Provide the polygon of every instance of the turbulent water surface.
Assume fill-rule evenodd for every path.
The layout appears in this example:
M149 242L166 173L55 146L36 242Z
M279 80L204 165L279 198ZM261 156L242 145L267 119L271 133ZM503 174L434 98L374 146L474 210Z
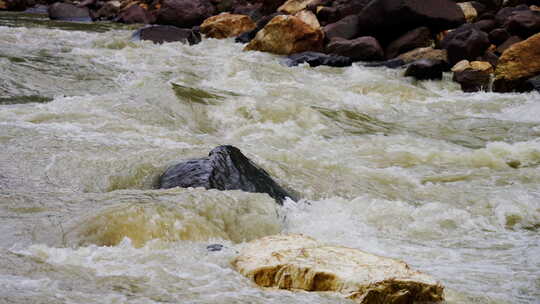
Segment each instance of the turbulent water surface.
M177 43L161 45L131 40L132 28L109 24L73 24L47 21L45 17L5 13L0 16L0 303L350 303L331 294L262 290L232 269L230 263L244 241L281 232L307 234L329 244L343 245L404 260L417 269L432 275L445 286L448 303L536 303L540 297L540 94L465 94L450 80L418 82L401 76L402 71L362 67L334 68L284 67L277 56L256 52L242 52L243 45L227 40L208 39L193 47ZM218 144L234 144L288 188L296 190L304 200L278 207L268 195L198 189L154 190L156 180L165 168L181 160L203 156ZM208 253L206 246L213 243L225 244L225 250Z

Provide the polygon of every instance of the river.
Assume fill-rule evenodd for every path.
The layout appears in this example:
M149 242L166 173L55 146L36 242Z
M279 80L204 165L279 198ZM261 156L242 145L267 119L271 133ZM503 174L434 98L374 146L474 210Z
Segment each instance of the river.
M332 294L262 290L232 269L230 262L245 241L277 233L302 233L327 243L347 246L406 261L416 269L432 275L444 285L448 303L538 303L540 293L540 96L538 92L525 94L463 93L447 74L444 80L419 82L401 76L402 71L356 65L346 68L300 66L291 68L280 64L280 57L258 52L242 52L243 45L227 40L206 39L196 46L130 41L134 27L105 23L89 25L48 21L45 16L3 12L0 17L0 303L351 303ZM235 145L289 189L293 189L304 199L278 207L268 195L200 189L154 190L157 178L169 166L182 160L203 156L220 143ZM205 247L213 243L225 244L223 251L209 252Z

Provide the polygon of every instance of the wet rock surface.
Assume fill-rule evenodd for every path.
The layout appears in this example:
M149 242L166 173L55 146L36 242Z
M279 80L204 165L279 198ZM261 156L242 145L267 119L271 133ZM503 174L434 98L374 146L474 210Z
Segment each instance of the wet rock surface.
M175 42L179 41L185 43L187 43L191 45L199 43L201 41L201 37L198 32L191 29L185 29L172 26L162 25L157 25L155 26L147 26L136 31L133 35L133 39L138 40L148 40L153 42L159 44L166 42Z
M413 62L408 66L405 72L405 76L409 76L413 77L418 80L442 79L443 71L447 69L447 63L442 60L426 59L422 59Z
M351 58L342 56L334 55L328 55L323 53L313 52L304 52L302 53L294 54L287 57L287 58L284 62L285 65L290 66L296 66L303 63L308 63L311 67L315 67L323 65L327 66L338 67L344 67L352 65L352 61Z
M219 146L210 151L208 157L186 161L178 164L167 169L160 178L159 184L159 188L165 189L176 187L202 187L206 189L231 190L242 190L247 192L260 193L265 193L275 199L277 203L281 204L288 197L296 201L296 198L275 182L265 170L259 167L246 157L238 148L231 146Z
M243 248L238 256L232 263L235 269L262 287L266 287L293 290L335 292L358 303L366 304L377 303L437 303L443 301L443 287L435 280L426 274L413 270L404 262L397 260L374 255L360 250L343 247L324 245L309 237L301 235L274 235L252 241Z

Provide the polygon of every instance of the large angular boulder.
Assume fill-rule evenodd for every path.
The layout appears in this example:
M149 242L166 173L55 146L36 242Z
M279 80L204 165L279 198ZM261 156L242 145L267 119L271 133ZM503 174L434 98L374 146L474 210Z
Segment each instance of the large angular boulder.
M395 40L390 43L386 48L385 55L387 60L395 57L398 55L417 48L422 47L426 47L431 45L431 33L428 27L420 27L405 33Z
M178 42L187 43L193 45L201 42L201 38L200 33L196 32L191 29L187 29L164 25L156 25L154 26L147 26L140 29L135 32L132 36L134 40L147 40L159 44L166 42Z
M525 85L526 80L539 74L540 74L540 32L521 42L514 44L503 53L500 58L495 73L495 80L493 84L493 90L497 92L526 91L528 86Z
M180 27L189 28L194 26L198 26L207 18L214 14L214 7L209 0L162 0L160 8L157 13L157 23L159 24L172 25Z
M376 37L384 44L389 41L412 29L425 26L436 32L457 27L466 22L463 12L455 2L450 0L372 0L358 15L359 19L358 26L359 35L371 35Z
M404 262L371 254L357 249L324 245L309 237L301 235L274 235L255 240L248 243L241 249L239 254L232 262L233 267L242 274L255 282L258 286L294 290L301 290L315 292L335 292L358 303L366 304L379 303L391 304L406 303L435 303L443 301L443 287L431 277L418 271L413 270Z
M110 20L114 18L119 14L121 7L122 4L117 0L112 0L114 1L109 1L104 4L95 14L95 18L97 19L104 20Z
M273 198L280 204L288 197L296 201L295 196L291 195L274 181L266 171L259 167L246 157L238 148L226 145L227 146L219 146L210 151L208 157L185 161L167 169L160 178L159 187L163 189L178 187L188 188L189 187L203 187L207 189L230 190L242 190L247 192L260 193L266 193Z
M374 37L366 36L364 37L360 37L352 40L348 40L340 38L333 39L326 47L326 52L330 54L349 57L354 61L373 61L382 60L384 57L384 52L378 41Z
M464 59L473 60L485 53L486 49L491 45L488 36L488 34L479 30L473 24L466 24L447 34L441 43L441 47L447 50L449 63L453 65Z
M50 5L48 10L49 18L53 20L75 21L84 22L92 21L89 9L85 7L78 7L74 5L60 2L57 2L51 5Z
M254 50L267 52L284 55L288 55L308 51L319 51L323 49L324 35L321 29L315 28L304 22L300 18L293 16L281 15L273 18L262 30L258 32L254 39L243 49L246 50Z
M407 77L409 76L414 78L418 80L425 80L442 79L443 71L447 69L447 64L444 60L425 59L421 59L411 63L407 68L404 75Z
M211 17L205 20L201 25L200 29L201 33L211 38L223 39L224 38L234 37L246 32L250 31L256 28L256 24L249 16L245 15L232 14L226 13L222 13L222 14Z
M351 58L342 56L334 55L330 55L322 53L316 52L303 52L288 56L288 58L283 62L288 66L296 66L303 63L308 63L311 67L315 67L323 65L326 66L338 67L342 67L351 66L352 62Z

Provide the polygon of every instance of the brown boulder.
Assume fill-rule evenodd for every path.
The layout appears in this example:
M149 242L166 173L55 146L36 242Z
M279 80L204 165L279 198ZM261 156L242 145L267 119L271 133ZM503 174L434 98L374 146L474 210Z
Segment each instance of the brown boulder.
M466 22L462 11L454 1L448 0L372 0L358 15L358 35L370 35L378 38L381 43L385 44L408 31L418 27L425 26L435 31L439 31L454 28Z
M431 45L431 34L429 28L425 27L420 27L407 32L395 40L390 43L387 47L385 53L386 59L390 59L395 57L400 54L421 47L426 47Z
M522 91L524 82L529 78L533 77L540 74L540 32L523 41L513 45L504 52L500 58L495 72L494 91L501 92L518 91Z
M209 0L163 0L160 8L157 13L157 24L164 24L187 28L200 25L204 20L214 14L214 8Z
M423 59L440 60L448 62L446 50L439 49L435 49L432 47L426 47L422 48L418 48L402 54L396 58L403 60L406 64L417 60Z
M339 38L333 39L326 47L326 53L348 57L355 61L373 61L382 60L384 57L384 52L376 38L368 36L364 36L352 40L348 40Z
M215 38L220 39L238 36L243 33L255 29L256 25L250 17L245 15L241 15L225 13L211 17L205 20L202 24L200 28L200 32L211 38Z
M299 17L285 15L281 15L273 18L262 30L258 32L254 39L243 49L246 50L252 50L263 51L277 54L288 55L308 51L320 51L323 47L324 35L321 29L315 28L304 22Z
M149 24L155 22L155 16L145 9L138 4L134 4L121 11L119 15L118 22L126 23L127 24L138 23Z
M350 15L334 23L329 24L324 27L324 31L327 39L331 40L335 38L352 39L358 37L359 31L358 27L359 21L359 17L356 15Z
M536 33L540 32L540 11L524 10L522 11L516 11L511 14L506 20L504 24L505 29L511 34L519 36L523 38L527 38Z

